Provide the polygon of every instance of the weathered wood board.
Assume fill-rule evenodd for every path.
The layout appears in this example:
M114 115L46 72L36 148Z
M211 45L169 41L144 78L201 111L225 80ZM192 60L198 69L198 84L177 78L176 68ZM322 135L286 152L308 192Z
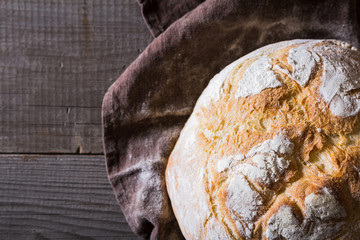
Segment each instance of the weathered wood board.
M0 155L0 239L4 240L31 239L124 239L139 239L131 231L123 216L107 179L103 156L45 155Z
M140 9L135 0L0 0L0 239L8 240L26 239L139 239L131 230L123 216L107 179L102 146L101 111L102 98L108 88L134 59L141 53L153 39L141 17ZM90 153L99 155L63 155L75 153Z
M101 126L101 106L104 93L123 71L145 48L153 40L141 16L140 8L134 0L76 0L72 1L56 0L0 0L0 153L102 153Z

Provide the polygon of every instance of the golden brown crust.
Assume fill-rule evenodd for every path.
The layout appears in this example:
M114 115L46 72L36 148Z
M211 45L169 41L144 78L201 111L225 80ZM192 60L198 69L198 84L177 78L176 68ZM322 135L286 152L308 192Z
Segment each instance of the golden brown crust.
M168 189L175 213L186 238L191 239L210 239L218 233L215 226L211 232L204 230L209 222L215 221L221 224L224 239L278 239L277 234L282 238L297 239L312 234L306 225L312 221L322 232L323 236L327 236L327 228L335 229L332 235L339 240L344 236L355 236L354 232L359 232L360 194L360 146L359 114L347 117L336 116L319 93L324 73L324 57L319 53L319 59L311 72L307 85L302 87L293 77L294 67L288 62L290 50L308 43L291 42L259 55L247 58L233 67L222 85L219 99L209 101L208 105L197 105L170 158L166 172ZM272 66L280 66L272 69L282 86L263 89L260 93L244 97L237 98L238 87L248 68L263 56L270 58ZM340 43L329 41L310 41L311 48L330 48L349 58L344 64L352 64L356 60L360 64L360 53ZM262 171L259 166L270 155L279 164L276 174L261 178ZM278 232L275 226L282 226L284 220L276 216L277 212L287 213L291 222L300 228L302 232ZM324 201L335 215L331 217L319 216L325 220L318 221L311 218L310 214L321 214L312 209L320 201ZM293 147L284 152L270 148L263 143L271 141L281 135L285 138L280 141L290 141ZM185 217L190 212L198 213L201 224L196 227L191 228ZM248 206L251 212L244 208L248 194L256 203ZM267 153L248 154L255 149L267 147ZM220 160L230 164L225 170L219 169ZM244 186L242 190L234 190L234 182ZM194 209L199 206L191 201L201 201L202 210ZM194 140L188 144L190 131ZM232 202L234 197L240 198L237 203ZM324 239L319 236L311 235L316 239ZM223 159L227 157L236 156L231 159ZM254 159L256 155L261 163ZM188 193L195 190L196 194ZM350 94L357 94L356 90ZM187 211L181 209L189 207Z

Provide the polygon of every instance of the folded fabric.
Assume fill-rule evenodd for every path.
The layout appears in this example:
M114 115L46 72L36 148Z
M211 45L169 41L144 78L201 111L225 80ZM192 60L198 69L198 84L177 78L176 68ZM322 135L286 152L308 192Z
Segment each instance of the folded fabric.
M161 33L167 28L175 21L184 15L189 12L205 0L165 0L167 1L161 0L138 0L138 2L141 6L142 12L143 17L149 29L154 37L158 36Z
M104 146L108 176L120 206L129 224L135 233L147 239L183 239L175 218L166 190L164 175L168 157L197 99L211 78L225 66L245 54L264 45L284 40L301 38L314 39L337 39L346 41L359 47L359 31L358 19L359 7L356 0L322 0L318 1L300 0L289 1L279 0L259 0L255 1L241 0L208 0L197 6L201 1L184 0L188 5L182 5L181 1L167 1L156 0L148 1L141 1L144 17L155 36L164 30L126 70L109 89L104 98L103 105L103 128Z

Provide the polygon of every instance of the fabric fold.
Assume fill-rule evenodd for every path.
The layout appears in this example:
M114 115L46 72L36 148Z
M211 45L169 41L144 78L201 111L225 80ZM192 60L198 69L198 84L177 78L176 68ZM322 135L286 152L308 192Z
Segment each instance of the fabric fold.
M145 1L139 1L145 11L144 15L155 36L164 30L126 70L110 88L104 97L102 111L104 147L108 176L120 206L130 226L135 233L147 239L183 239L175 217L167 194L164 176L168 157L179 135L199 96L211 78L225 66L247 53L267 44L290 39L327 39L331 38L346 41L358 47L358 8L356 0L323 0L314 2L305 0L286 1L275 0L271 1L263 0L254 1L242 0L208 0L198 5L199 1L189 2L190 12L178 11L181 16L178 20L159 17L159 21L146 16L161 14L156 11L166 11L170 8L177 9L160 1ZM147 15L146 11L151 11L150 4L158 4L153 13Z
M150 31L154 37L156 37L165 30L174 22L195 8L205 0L168 0L164 1L158 0L137 0L141 7L143 17Z

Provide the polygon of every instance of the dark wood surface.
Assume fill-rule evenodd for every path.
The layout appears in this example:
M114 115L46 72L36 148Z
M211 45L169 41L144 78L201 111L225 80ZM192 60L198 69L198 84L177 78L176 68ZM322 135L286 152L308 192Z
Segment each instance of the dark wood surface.
M127 224L116 202L115 197L107 180L103 156L63 155L0 155L0 239L106 239L137 239Z
M5 153L102 153L101 128L101 104L104 93L125 69L153 39L141 17L140 9L135 0L76 0L72 1L52 0L0 0L0 152Z
M103 95L108 88L126 68L146 47L153 40L141 16L140 9L135 0L0 0L0 239L137 239L125 221L106 176L105 162L102 153L101 107Z

